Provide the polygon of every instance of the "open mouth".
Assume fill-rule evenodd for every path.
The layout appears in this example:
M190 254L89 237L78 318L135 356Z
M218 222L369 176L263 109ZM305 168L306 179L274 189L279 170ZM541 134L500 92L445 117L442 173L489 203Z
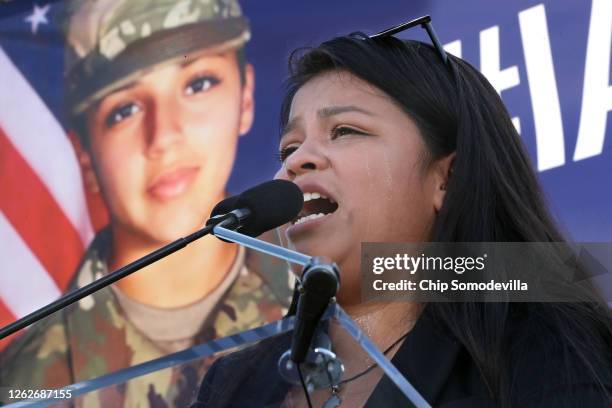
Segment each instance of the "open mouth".
M338 204L332 199L318 192L308 192L304 194L304 206L296 218L292 222L293 225L297 225L307 221L313 220L319 218L321 218L334 212L338 209Z

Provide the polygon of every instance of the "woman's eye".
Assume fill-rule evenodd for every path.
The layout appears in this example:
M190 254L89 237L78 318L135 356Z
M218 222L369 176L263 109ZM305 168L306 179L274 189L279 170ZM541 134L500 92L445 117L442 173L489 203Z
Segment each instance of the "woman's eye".
M204 92L217 85L220 81L219 79L213 76L201 76L189 82L185 90L185 95L192 95L200 92Z
M107 116L105 121L106 125L110 127L118 123L140 111L140 107L134 103L127 103L116 108L111 111Z
M348 135L366 135L366 133L350 127L344 126L339 126L333 129L332 128L331 134L332 140L337 138L340 137Z
M284 163L287 158L294 152L297 150L297 146L290 146L283 148L277 153L277 157L280 162Z

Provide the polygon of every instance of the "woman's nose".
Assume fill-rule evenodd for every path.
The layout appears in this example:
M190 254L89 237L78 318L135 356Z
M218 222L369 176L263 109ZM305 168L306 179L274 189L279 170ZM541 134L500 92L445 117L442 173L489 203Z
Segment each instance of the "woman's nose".
M163 107L161 103L149 103L149 117L147 118L149 122L147 140L147 153L152 156L163 155L163 153L177 143L184 137L183 132L183 127L180 116L176 114L176 109L167 102Z
M328 159L323 150L323 147L316 145L313 143L302 143L295 151L289 155L285 161L285 167L290 178L294 178L305 173L316 170L322 170L328 167L329 163Z

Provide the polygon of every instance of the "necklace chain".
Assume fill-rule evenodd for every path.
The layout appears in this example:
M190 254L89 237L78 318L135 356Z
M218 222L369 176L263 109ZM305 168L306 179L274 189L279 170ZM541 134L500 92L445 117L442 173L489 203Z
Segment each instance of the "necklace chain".
M347 379L343 380L332 386L332 393L337 394L339 391L340 386L346 384L355 380L367 374L374 369L377 365L377 363L374 363L360 373L357 374ZM403 340L408 336L409 332L400 337L385 350L383 352L384 355L386 355L396 346Z

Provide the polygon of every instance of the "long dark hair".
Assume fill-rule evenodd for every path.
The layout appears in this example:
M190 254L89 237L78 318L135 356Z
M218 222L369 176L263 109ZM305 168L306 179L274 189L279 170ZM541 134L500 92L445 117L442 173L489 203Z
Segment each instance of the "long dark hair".
M445 201L435 220L431 241L444 242L564 242L563 237L550 216L535 174L520 139L498 94L480 72L463 60L449 55L450 65L444 65L433 47L417 41L404 41L391 37L374 41L359 33L329 40L315 48L298 49L292 53L289 64L290 74L286 84L286 95L281 108L281 129L286 125L293 97L299 88L314 77L331 70L345 70L382 90L415 121L427 146L429 162L456 152L452 175L449 180ZM555 340L554 350L558 351L564 364L557 373L562 384L570 386L577 380L574 373L576 366L606 393L599 372L611 368L612 320L609 310L593 291L577 294L576 302L558 303L431 303L426 306L427 312L463 344L475 362L492 398L501 406L512 405L513 385L520 374L510 361L521 347L535 347L535 342ZM540 331L551 335L536 340L524 335L522 340L509 338L510 322L520 315ZM540 344L543 349L554 345Z

